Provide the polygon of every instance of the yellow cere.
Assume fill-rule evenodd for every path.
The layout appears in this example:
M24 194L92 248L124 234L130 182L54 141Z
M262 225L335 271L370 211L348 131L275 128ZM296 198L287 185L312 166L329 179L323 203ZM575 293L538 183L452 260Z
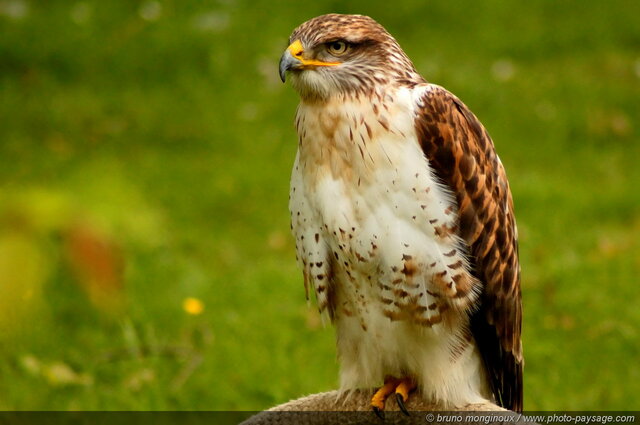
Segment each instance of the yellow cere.
M295 40L288 48L288 49L292 55L293 56L301 60L304 50L303 46L300 40Z
M183 300L183 308L185 312L191 315L198 315L202 313L204 309L204 305L199 299L190 297Z
M302 67L327 66L333 66L340 65L341 62L325 62L317 60L303 58L304 48L300 40L296 40L287 48L293 57L297 59L302 63Z

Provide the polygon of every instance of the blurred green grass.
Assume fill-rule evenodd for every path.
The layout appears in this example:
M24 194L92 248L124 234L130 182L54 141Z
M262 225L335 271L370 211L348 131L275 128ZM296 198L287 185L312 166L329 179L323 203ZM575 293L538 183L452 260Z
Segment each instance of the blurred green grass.
M525 405L527 409L639 409L640 373L639 309L640 241L639 103L640 95L640 3L632 1L429 2L407 1L393 6L365 1L270 2L262 1L48 1L0 0L0 377L0 409L215 410L259 410L304 394L336 388L337 378L333 332L305 302L300 273L296 268L287 212L288 180L296 146L292 120L298 97L278 80L277 62L292 29L307 18L330 12L369 14L379 21L396 37L426 78L455 92L478 115L492 135L511 181L519 227L525 313ZM204 304L202 315L190 315L183 308L183 301L191 296Z

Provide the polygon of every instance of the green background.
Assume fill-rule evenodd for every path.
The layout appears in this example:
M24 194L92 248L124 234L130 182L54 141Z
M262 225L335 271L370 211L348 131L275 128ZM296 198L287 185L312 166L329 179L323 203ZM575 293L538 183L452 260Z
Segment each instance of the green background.
M323 326L314 306L305 303L301 274L296 266L287 210L288 180L297 145L292 122L298 96L278 79L277 64L291 30L306 19L328 12L359 13L373 16L395 36L427 80L447 87L473 110L492 135L511 182L519 228L524 300L525 402L526 409L640 409L639 277L640 273L640 155L639 134L640 66L640 2L559 0L446 2L296 1L44 1L0 0L0 409L213 410L258 410L302 395L336 388L338 371L331 325ZM189 296L202 302L202 314L187 314L182 304Z

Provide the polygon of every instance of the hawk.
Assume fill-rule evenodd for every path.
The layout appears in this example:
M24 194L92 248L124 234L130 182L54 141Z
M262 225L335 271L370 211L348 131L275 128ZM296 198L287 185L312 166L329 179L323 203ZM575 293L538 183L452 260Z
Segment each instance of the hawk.
M394 393L402 410L410 392L417 388L425 398L453 407L490 400L508 409L522 411L523 358L521 340L521 298L517 235L512 199L506 175L490 136L474 114L453 94L421 77L398 43L382 26L368 16L329 14L310 19L294 30L278 67L284 83L287 73L301 100L294 119L299 143L291 178L290 199L291 226L307 295L312 287L321 313L326 311L336 328L341 388L347 390L384 385L372 396L372 408L381 416L387 397Z

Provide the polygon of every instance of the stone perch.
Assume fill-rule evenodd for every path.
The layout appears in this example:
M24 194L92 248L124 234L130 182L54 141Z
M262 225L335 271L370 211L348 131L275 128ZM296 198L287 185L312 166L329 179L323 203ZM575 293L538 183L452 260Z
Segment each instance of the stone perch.
M325 424L329 425L340 424L409 424L438 425L452 422L438 421L438 410L443 415L460 413L464 419L457 423L502 423L503 421L487 421L485 416L493 414L497 416L516 414L489 402L469 405L459 408L454 412L444 407L422 399L413 394L405 405L412 414L408 417L401 412L394 397L388 397L385 408L385 421L380 420L371 409L370 402L373 391L353 391L349 398L339 397L337 391L333 391L314 394L284 403L252 417L241 424L246 425L291 425L295 424L306 425ZM482 419L472 417L484 415ZM427 415L432 411L433 417Z

